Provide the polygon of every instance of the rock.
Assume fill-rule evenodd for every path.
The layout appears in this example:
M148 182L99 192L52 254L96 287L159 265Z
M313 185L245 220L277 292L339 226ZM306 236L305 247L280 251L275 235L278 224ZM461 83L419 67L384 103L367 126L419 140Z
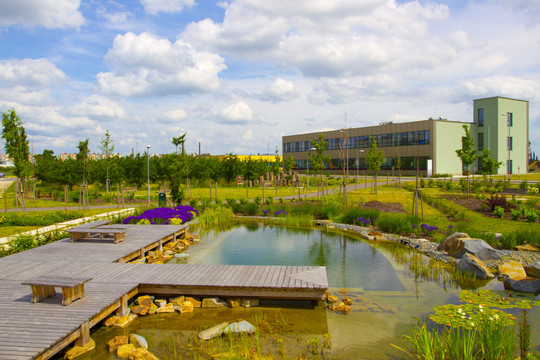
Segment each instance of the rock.
M340 300L337 297L328 292L324 295L326 295L326 299L327 303L336 303Z
M122 359L128 359L129 355L133 352L135 351L135 346L132 344L128 344L124 345L121 345L117 350L117 356L121 358Z
M525 251L540 252L540 248L537 247L531 244L526 244L524 245L519 245L513 248L516 250L519 251Z
M114 326L121 327L125 327L125 326L136 318L137 318L137 315L133 314L129 314L131 315L124 316L119 318L114 324Z
M181 306L185 300L185 297L183 296L178 296L180 297L171 298L169 301L175 306Z
M118 317L116 316L113 316L109 317L106 321L105 319L104 325L107 327L114 325L114 324L118 319Z
M524 279L520 280L506 279L504 282L504 288L507 290L512 290L517 292L528 293L533 293L535 296L540 294L540 279Z
M233 323L227 326L223 331L223 333L236 333L251 334L255 332L256 330L254 326L248 322L244 320L242 321Z
M161 307L156 310L156 313L171 313L175 311L174 306L172 303L167 303L166 305Z
M359 234L360 237L366 240L371 240L371 241L375 240L375 237L373 236L369 236L371 235L360 233L362 234Z
M243 298L241 302L241 306L245 308L255 307L259 306L259 299L253 298Z
M523 279L527 277L527 275L523 267L519 262L515 261L512 261L501 264L498 268L500 275L505 276L506 276L511 279L518 280Z
M475 256L468 253L465 253L458 263L456 268L465 273L471 273L475 275L477 279L490 279L495 277L489 270L483 262Z
M153 302L157 305L158 308L166 305L167 304L167 300L161 299L157 299Z
M185 300L191 302L195 308L201 307L202 303L199 300L192 297L186 297Z
M139 348L148 349L148 344L146 340L143 336L136 334L130 334L129 337L129 343L133 344L136 348Z
M158 308L159 307L154 304L152 304L149 309L148 312L149 315L151 315L155 314Z
M180 309L177 309L181 314L193 312L194 307L192 303L190 301L186 301L178 308Z
M158 360L157 357L152 354L147 350L142 348L138 348L129 354L129 359L132 360Z
M524 267L524 271L525 270L527 275L534 278L540 278L540 260L537 260L537 261L530 265Z
M437 246L437 250L440 251L445 251L449 253L450 255L449 249L456 249L458 248L460 243L459 239L465 239L469 238L469 235L465 233L456 232L449 236L442 242Z
M382 233L379 232L375 230L370 230L368 234L368 235L376 237L379 236L383 236Z
M216 337L221 336L221 333L222 335L224 329L230 324L226 322L223 322L199 333L198 336L200 340L209 340Z
M127 336L115 336L115 337L108 341L107 344L109 351L109 352L113 352L118 349L121 345L124 345L129 343L129 340Z
M166 250L165 249L164 254L166 257L169 256L174 256L174 252L170 250Z
M176 253L175 255L174 253L174 258L181 259L186 259L190 257L190 254L186 253Z
M131 312L134 314L140 315L143 316L147 314L150 308L149 306L140 305L136 305L131 308Z
M346 314L350 313L351 309L351 307L347 305L343 302L340 302L336 307L336 311L338 311L344 314Z
M227 303L229 307L234 308L239 307L241 303L241 299L240 298L236 298L234 299L227 299Z
M70 360L74 359L79 356L85 353L94 349L95 348L95 344L94 340L90 339L84 346L75 346L66 352L64 358Z
M344 297L342 301L344 304L349 306L352 305L353 302L352 301L349 297Z
M458 239L464 244L458 251L451 255L453 258L461 259L466 252L474 256L483 261L486 260L501 260L498 252L482 239Z
M144 295L146 296L140 296L136 299L136 303L143 306L149 307L153 302L152 300L153 300L150 296Z
M327 309L332 311L336 309L336 306L332 304L327 304L326 307Z
M228 306L226 302L222 300L217 297L213 297L211 298L204 298L202 302L202 307L205 308L209 308L226 307Z

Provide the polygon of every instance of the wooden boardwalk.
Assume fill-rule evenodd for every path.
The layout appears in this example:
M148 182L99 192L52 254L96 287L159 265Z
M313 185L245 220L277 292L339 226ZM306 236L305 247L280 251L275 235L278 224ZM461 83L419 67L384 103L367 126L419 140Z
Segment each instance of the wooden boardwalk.
M162 295L178 295L299 299L320 300L328 287L325 267L291 266L199 265L193 264L137 264L124 262L143 256L145 252L154 249L186 231L186 226L128 226L126 240L118 244L100 242L71 242L67 239L29 250L0 259L0 359L47 359L75 341L82 343L88 338L90 329L112 313L126 313L128 299L139 293ZM43 275L54 276L89 277L93 279L85 285L86 297L75 301L67 306L62 306L62 293L46 298L38 303L30 303L32 293L30 287L20 283Z

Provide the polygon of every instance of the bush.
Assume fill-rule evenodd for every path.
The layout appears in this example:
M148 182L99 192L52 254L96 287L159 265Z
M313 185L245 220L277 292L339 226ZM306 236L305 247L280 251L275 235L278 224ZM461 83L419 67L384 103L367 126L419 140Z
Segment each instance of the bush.
M521 189L528 190L529 186L527 181L525 180L524 180L520 183L519 188Z
M503 207L499 206L495 206L495 208L493 212L495 216L499 217L497 218L502 218L504 216L504 212L505 212Z
M538 212L534 209L528 209L524 211L524 216L528 222L534 223L538 221Z
M413 225L418 225L418 218L408 215L396 214L392 214L382 213L376 223L381 231L391 233L405 235L409 235L413 229Z
M522 214L522 210L520 209L511 209L511 212L512 220L516 221L519 220Z
M244 206L244 210L248 215L253 216L257 214L259 210L259 205L256 203L249 203Z
M358 224L358 218L362 218L365 220L369 219L372 224L376 222L380 215L379 211L371 209L355 208L350 208L338 219L338 223L339 222L347 224ZM359 225L364 225L364 223Z
M516 207L509 203L506 197L502 195L492 195L487 201L491 209L491 211L494 211L496 207L500 207L507 211L511 210L510 209Z

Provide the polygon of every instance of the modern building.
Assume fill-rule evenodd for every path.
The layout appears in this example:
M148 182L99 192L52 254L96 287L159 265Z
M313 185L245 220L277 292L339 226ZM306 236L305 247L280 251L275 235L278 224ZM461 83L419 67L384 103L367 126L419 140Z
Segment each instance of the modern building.
M474 113L472 122L451 121L446 119L432 119L402 123L385 122L378 125L360 128L351 128L322 132L325 140L329 143L325 154L330 155L331 161L325 165L328 171L342 172L345 167L351 176L356 171L367 171L366 155L371 147L370 137L375 140L378 148L386 154L381 170L398 172L400 166L403 174L415 174L418 162L421 175L442 174L461 174L464 169L460 160L455 151L461 147L461 141L465 133L463 125L468 126L475 143L475 147L480 151L487 147L491 152L494 159L504 164L498 170L499 174L527 172L528 151L529 101L500 97L473 100ZM319 132L313 133L283 136L282 141L283 159L293 156L297 170L306 170L309 164L308 155L312 148L312 141L318 141ZM474 173L482 169L481 161L476 161L469 169Z

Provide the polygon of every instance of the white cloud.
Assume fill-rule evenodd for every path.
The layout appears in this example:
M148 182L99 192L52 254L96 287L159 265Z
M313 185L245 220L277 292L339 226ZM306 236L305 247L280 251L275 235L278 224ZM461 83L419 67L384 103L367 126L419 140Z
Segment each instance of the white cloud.
M83 100L82 102L73 106L69 110L69 112L74 115L113 119L126 118L126 111L116 102L98 95L91 95Z
M150 14L156 14L159 12L165 12L172 13L179 12L185 7L191 7L195 5L195 0L141 0L141 4L143 5L146 12Z
M217 117L219 122L223 122L229 124L246 124L252 122L255 118L254 114L251 108L245 102L239 101L238 102L227 107L219 111L214 112L214 116Z
M86 22L79 10L80 0L6 0L0 2L0 26L8 26L20 24L26 27L32 27L40 25L49 28L77 28L81 26Z
M500 76L498 77L493 77L464 81L461 87L458 91L473 97L503 96L522 99L526 99L540 101L540 88L539 83L540 79L537 75L527 79L508 76Z
M114 40L112 49L108 51L106 58L113 68L113 72L101 73L97 74L97 88L105 94L115 94L125 96L151 96L177 94L189 94L216 90L219 86L218 74L226 68L223 57L207 52L198 52L189 44L180 39L173 43L168 40L148 33L137 35L130 33L123 35L117 35Z
M301 95L295 90L293 82L278 78L264 90L263 95L263 99L269 100L274 103L278 103L284 101L289 101L297 98Z
M173 123L183 120L187 118L187 113L185 110L181 109L173 109L175 110L171 110L164 113L160 116L160 119L164 121L164 122Z
M37 90L30 89L26 87L22 86L16 86L11 88L0 88L0 100L1 98L0 104L3 103L10 102L14 104L18 104L31 105L40 104L41 106L46 105L51 105L54 101L51 96L49 91L45 89Z
M67 78L63 71L58 68L48 60L44 59L25 59L21 60L0 60L0 84L6 86L13 86L17 85L28 86L49 86L60 83Z
M253 133L251 129L247 129L245 133L242 136L242 140L245 141L249 141L253 140Z

